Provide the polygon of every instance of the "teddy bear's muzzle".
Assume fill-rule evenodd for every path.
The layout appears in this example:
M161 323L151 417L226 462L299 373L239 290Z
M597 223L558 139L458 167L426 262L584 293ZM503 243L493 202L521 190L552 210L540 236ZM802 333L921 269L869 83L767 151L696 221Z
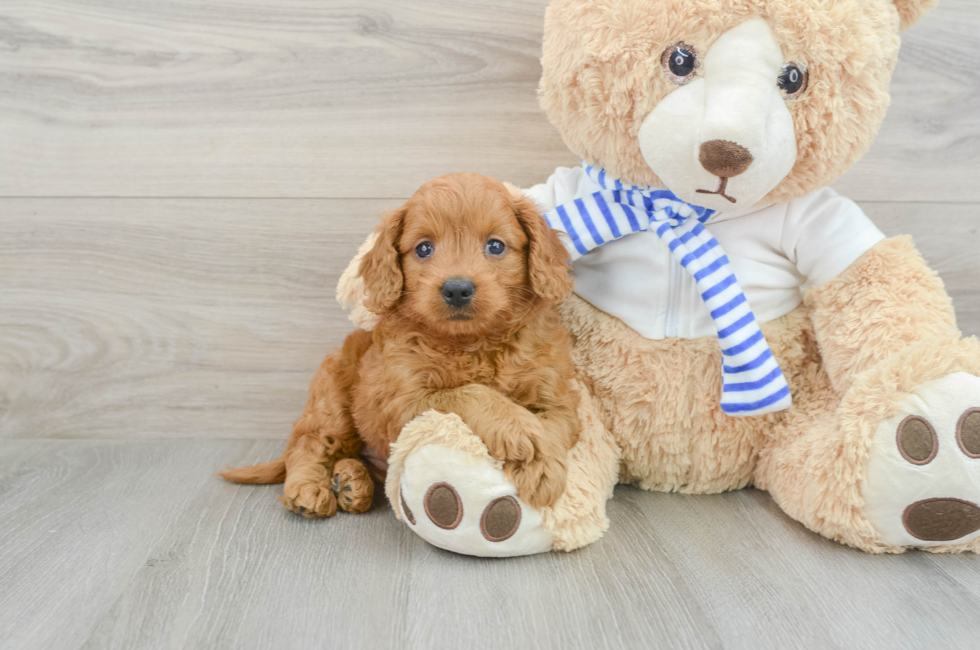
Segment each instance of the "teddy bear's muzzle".
M730 29L719 37L705 54L699 77L672 90L644 119L638 134L640 149L645 161L668 189L684 201L715 210L726 210L736 203L739 208L752 206L780 183L793 168L797 157L795 124L777 83L784 62L782 51L768 23L763 18L752 18Z

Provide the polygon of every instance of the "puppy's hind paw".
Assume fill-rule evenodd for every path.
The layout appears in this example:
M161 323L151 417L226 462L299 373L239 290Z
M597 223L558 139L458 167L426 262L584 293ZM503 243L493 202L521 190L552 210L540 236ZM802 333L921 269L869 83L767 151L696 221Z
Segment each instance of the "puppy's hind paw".
M286 508L306 518L311 519L333 516L336 512L338 504L330 483L324 480L315 482L288 484L279 500Z
M350 458L337 461L332 480L332 489L336 497L339 507L346 512L357 514L365 512L371 508L374 492L374 483L366 467L358 460Z

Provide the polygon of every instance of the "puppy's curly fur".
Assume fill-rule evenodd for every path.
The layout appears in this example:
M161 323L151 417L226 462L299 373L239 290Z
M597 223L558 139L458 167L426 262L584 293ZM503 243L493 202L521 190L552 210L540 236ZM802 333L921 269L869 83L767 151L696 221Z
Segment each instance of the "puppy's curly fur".
M222 477L237 483L271 483L285 480L283 504L307 517L332 516L338 508L361 513L370 507L374 483L359 457L366 447L385 459L404 425L427 410L457 413L486 444L490 454L502 462L521 499L535 507L551 506L564 491L567 454L578 439L577 397L570 384L575 375L566 334L555 306L572 291L566 250L529 200L511 192L498 182L470 172L440 177L424 185L405 205L384 215L376 243L362 260L360 271L368 297L367 307L381 318L372 332L358 331L349 335L339 353L326 357L312 382L304 415L296 422L284 456L276 461L223 472ZM473 289L468 302L452 301L444 295L444 284L450 279L470 281Z

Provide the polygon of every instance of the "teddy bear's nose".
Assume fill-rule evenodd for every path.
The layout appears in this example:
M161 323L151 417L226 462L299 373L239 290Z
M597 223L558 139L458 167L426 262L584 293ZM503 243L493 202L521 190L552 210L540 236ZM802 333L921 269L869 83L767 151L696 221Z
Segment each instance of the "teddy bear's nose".
M723 178L730 178L743 173L753 162L753 157L746 148L734 142L723 140L709 140L700 146L699 160L703 168L710 173Z

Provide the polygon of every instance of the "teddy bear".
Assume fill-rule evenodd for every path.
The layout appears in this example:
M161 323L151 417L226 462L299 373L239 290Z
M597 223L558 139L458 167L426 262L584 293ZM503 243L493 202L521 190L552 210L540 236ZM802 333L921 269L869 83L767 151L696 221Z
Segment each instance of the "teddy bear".
M516 494L476 433L455 414L430 412L408 424L389 451L386 491L395 513L424 539L441 548L472 555L503 556L578 548L599 539L609 524L604 507L618 481L650 490L708 494L754 486L767 491L787 515L825 537L871 553L899 553L911 548L947 553L980 550L980 344L958 331L950 298L909 237L885 238L856 204L827 187L869 149L886 111L902 31L920 19L934 0L553 0L546 12L539 103L582 166L556 169L544 183L524 190L567 246L575 278L575 292L561 307L579 377L582 436L570 453L566 490L554 507L537 510L511 498ZM341 279L337 296L363 328L372 325L357 272L359 256ZM449 519L427 515L436 506L453 511Z

